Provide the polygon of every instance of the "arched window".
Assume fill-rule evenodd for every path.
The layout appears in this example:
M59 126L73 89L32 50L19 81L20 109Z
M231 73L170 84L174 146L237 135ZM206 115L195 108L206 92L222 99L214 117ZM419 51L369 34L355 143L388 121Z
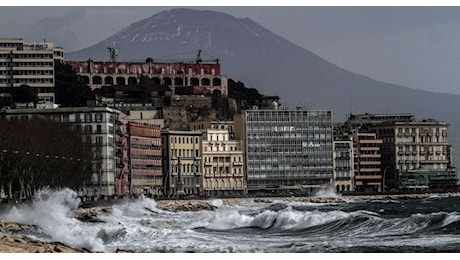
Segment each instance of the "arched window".
M221 79L219 78L214 78L213 81L213 86L220 86L221 84Z
M202 81L202 85L205 86L209 86L210 84L210 79L206 78L203 78Z
M183 86L183 79L178 77L177 76L174 80L174 85L179 86Z
M104 83L106 85L112 85L113 83L113 78L110 76L106 77L105 76Z
M94 76L93 79L93 84L100 85L102 84L102 78L99 76Z
M193 86L198 86L199 84L199 79L197 78L191 78L190 80L190 84Z
M129 77L128 80L128 85L137 85L137 79L134 77Z
M126 85L126 81L124 77L117 77L116 80L116 84L119 85Z
M171 78L167 77L164 77L163 79L164 85L169 85L167 86L172 85L172 81Z

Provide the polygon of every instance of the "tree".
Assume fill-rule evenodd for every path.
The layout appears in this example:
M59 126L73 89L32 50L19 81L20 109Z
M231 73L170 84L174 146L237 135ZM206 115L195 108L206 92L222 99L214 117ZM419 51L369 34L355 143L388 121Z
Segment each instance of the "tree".
M94 100L96 96L92 92L89 86L80 81L78 76L76 72L73 67L67 64L63 63L55 63L55 91L56 103L60 104L62 108L63 107L81 107L86 106L88 100Z
M250 108L254 106L259 106L262 102L262 96L257 89L253 88L246 88L244 84L240 81L236 82L232 79L228 79L228 98L234 98L237 102L239 109L246 109Z
M0 137L2 141L0 145L0 189L7 191L8 199L21 199L33 196L35 191L47 187L59 189L65 187L73 189L77 189L82 187L91 174L88 166L91 162L87 159L90 151L86 145L82 141L81 136L64 124L40 118L33 118L29 121L21 120L8 120L0 118Z
M32 88L29 86L24 84L19 87L17 87L11 88L11 93L13 97L13 101L19 103L25 103L36 102L38 98L36 89Z

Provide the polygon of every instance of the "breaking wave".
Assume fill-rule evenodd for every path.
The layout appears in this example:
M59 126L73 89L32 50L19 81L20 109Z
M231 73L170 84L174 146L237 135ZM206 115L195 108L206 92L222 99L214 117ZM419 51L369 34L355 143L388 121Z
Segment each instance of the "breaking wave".
M279 201L272 203L252 203L233 205L226 205L221 199L207 200L208 203L216 207L215 211L179 212L172 212L159 209L155 200L144 198L122 201L112 206L112 210L101 213L94 222L82 222L72 216L72 211L79 207L80 201L75 192L68 189L58 191L44 190L35 197L34 203L14 206L2 219L37 226L37 232L33 234L40 239L50 241L58 241L76 248L85 248L95 252L114 252L118 249L131 250L135 252L378 252L460 252L460 206L455 199L433 198L421 201L369 201L321 204Z

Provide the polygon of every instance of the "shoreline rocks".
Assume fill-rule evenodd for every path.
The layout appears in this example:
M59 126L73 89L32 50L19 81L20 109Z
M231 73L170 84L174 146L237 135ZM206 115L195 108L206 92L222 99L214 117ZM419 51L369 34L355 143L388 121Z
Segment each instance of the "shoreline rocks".
M33 239L24 235L34 227L32 226L5 221L0 220L0 253L87 253L91 251L83 249L78 249L70 247L58 242L46 242ZM278 197L234 198L226 198L220 199L224 205L234 205L250 203L272 203L279 201L321 203L345 203L350 201L363 200L414 200L432 197L460 197L460 193L441 193L439 194L400 194L356 195L329 197ZM172 212L185 211L215 210L217 207L212 204L212 200L158 200L156 203L158 209ZM93 207L82 207L72 211L71 216L83 222L91 222L93 223L102 222L97 216L111 213L114 204L110 206L105 205L101 206L94 205ZM132 251L119 249L117 252L123 253Z
M90 251L82 249L77 249L67 246L62 243L58 242L46 242L30 238L20 233L26 232L32 228L31 226L10 222L4 221L0 221L0 253L86 253Z

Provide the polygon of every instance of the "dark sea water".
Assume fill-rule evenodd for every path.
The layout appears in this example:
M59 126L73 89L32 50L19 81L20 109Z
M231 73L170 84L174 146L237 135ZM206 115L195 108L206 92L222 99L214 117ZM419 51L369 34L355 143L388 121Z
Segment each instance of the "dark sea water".
M389 252L408 253L445 252L460 253L460 197L441 198L437 197L415 200L350 200L345 203L331 204L322 204L299 202L275 201L271 203L243 203L231 206L225 205L218 199L208 201L218 208L214 211L182 212L171 212L158 209L153 199L143 199L114 205L112 213L98 216L100 223L85 223L69 216L69 212L79 206L79 201L74 191L64 190L57 192L48 192L32 205L17 206L0 216L1 219L36 225L37 229L27 235L46 241L58 241L74 247L89 249L93 251L114 252L118 249L147 253L178 252L204 252L291 253L385 253Z

